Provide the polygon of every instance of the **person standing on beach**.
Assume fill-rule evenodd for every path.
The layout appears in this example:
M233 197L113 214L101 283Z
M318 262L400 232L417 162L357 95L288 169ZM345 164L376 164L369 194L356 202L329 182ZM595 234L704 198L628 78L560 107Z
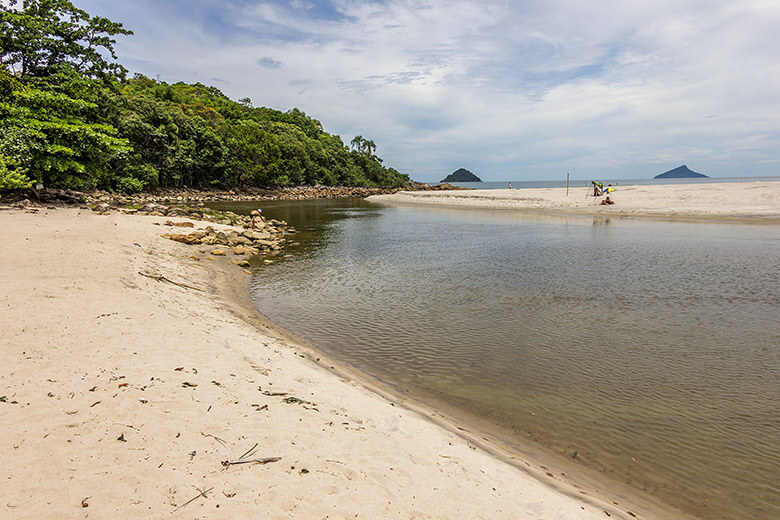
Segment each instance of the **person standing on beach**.
M250 212L250 229L254 231L254 226L255 218L259 217L262 218L262 210L260 209L255 209Z

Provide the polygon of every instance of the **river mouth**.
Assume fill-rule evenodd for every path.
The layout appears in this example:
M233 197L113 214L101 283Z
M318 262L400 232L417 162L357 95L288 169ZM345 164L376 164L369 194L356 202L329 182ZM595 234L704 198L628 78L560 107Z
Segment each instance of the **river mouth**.
M254 268L252 294L259 311L329 355L421 401L478 421L511 447L536 447L701 518L769 519L778 517L780 398L780 324L780 232L773 226L672 222L584 217L537 217L512 212L382 207L359 200L262 202L264 215L290 222L299 232L275 264ZM225 205L221 208L247 212L258 203Z

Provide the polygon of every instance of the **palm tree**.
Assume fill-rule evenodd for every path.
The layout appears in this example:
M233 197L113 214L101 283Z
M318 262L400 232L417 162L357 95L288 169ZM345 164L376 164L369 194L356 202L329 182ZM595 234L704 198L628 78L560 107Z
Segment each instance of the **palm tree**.
M353 138L351 142L352 148L359 153L367 156L371 156L376 151L377 147L373 140L364 139L362 136L358 135Z

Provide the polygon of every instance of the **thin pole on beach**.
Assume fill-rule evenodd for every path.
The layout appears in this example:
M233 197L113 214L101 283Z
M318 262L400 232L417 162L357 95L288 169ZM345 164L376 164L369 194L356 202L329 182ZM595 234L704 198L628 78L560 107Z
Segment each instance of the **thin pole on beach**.
M569 173L567 173L566 190L566 196L568 196L569 188Z

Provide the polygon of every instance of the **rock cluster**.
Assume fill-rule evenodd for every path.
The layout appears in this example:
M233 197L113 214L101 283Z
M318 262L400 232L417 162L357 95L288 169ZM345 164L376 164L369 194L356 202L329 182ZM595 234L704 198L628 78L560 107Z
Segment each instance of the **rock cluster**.
M234 254L246 257L257 255L274 255L280 252L286 242L286 237L296 232L287 222L259 217L255 219L255 229L249 229L251 224L250 217L229 212L215 212L204 207L202 203L196 204L197 207L170 206L154 203L149 203L135 209L122 208L104 203L96 204L92 209L95 213L106 214L113 210L129 214L174 217L180 217L219 224L232 227L224 230L217 230L211 226L188 233L163 233L161 237L190 245L204 245L217 247L209 253L215 256L227 256L226 248ZM195 227L191 221L174 222L169 220L163 225L180 228ZM243 267L250 266L246 258L232 262ZM264 263L273 263L267 258Z
M284 221L255 219L257 226L255 230L236 228L220 230L209 226L202 230L198 230L187 233L164 233L160 237L191 245L199 245L216 246L209 253L214 256L227 256L228 251L243 258L234 260L231 262L242 267L246 267L250 265L247 258L256 255L264 256L277 254L282 250L286 240L285 236L294 233L294 229L288 226ZM189 222L180 222L176 223L168 221L164 225L175 227L188 227ZM264 263L272 263L271 259L265 259Z
M187 234L175 233L164 233L160 237L191 245L203 245L218 246L209 253L215 256L227 256L226 248L231 250L233 254L247 257L255 255L267 255L282 251L285 231L280 228L283 223L276 221L271 221L268 226L263 227L263 231L239 230L217 230L210 226L202 230L194 231ZM250 265L246 258L232 262L243 267Z
M155 203L148 203L138 208L126 207L121 207L115 204L110 204L103 202L92 206L92 211L101 214L107 214L113 211L119 211L127 214L174 217L181 217L227 225L241 226L246 228L250 226L251 218L246 215L239 215L229 211L222 212L207 209L201 201L193 206L171 206ZM257 219L263 226L264 220ZM282 223L283 227L288 227L287 223Z
M3 195L2 203L17 206L28 198L32 204L54 203L120 206L144 206L152 204L177 205L192 205L212 201L300 200L324 198L361 198L378 194L390 194L402 190L408 191L447 190L461 189L445 183L433 186L415 181L410 181L401 188L338 187L321 185L273 188L252 187L228 190L188 188L158 188L138 194L123 194L97 190L89 192L80 192L72 190L49 189L35 190L21 190Z
M395 193L400 190L417 191L448 188L432 187L426 184L411 181L402 188L378 188L325 186L321 185L273 188L249 188L225 190L184 188L178 189L166 189L160 188L146 192L128 195L97 191L83 195L89 203L99 203L104 202L118 205L133 205L154 203L167 204L190 204L199 202L220 201L289 200L301 200L327 198L363 198L371 195ZM452 186L448 189L457 189Z
M425 190L435 191L458 190L466 190L469 188L455 186L446 182L444 182L434 186L430 186ZM410 191L412 190L407 190Z
M317 186L303 186L284 188L251 188L224 190L187 188L173 189L160 188L147 192L129 195L103 191L81 192L66 190L48 189L31 192L32 196L19 191L12 193L4 199L3 203L33 212L44 203L60 203L81 204L83 209L90 209L99 214L109 214L112 210L130 214L187 218L235 227L234 231L227 232L215 230L211 227L187 234L167 233L161 236L186 244L211 245L230 248L234 254L243 256L275 254L282 250L285 240L284 236L296 232L286 222L273 220L256 219L257 231L248 230L251 217L230 212L216 212L205 207L205 203L212 201L297 200L324 198L363 198L371 195L395 193L400 190L412 191L461 189L448 184L432 186L410 180L403 188L380 188ZM226 255L224 249L216 249L210 252L215 256ZM186 227L188 223L174 223L170 221L165 225ZM243 266L249 265L245 260L233 262ZM265 259L264 263L272 263L271 259Z

